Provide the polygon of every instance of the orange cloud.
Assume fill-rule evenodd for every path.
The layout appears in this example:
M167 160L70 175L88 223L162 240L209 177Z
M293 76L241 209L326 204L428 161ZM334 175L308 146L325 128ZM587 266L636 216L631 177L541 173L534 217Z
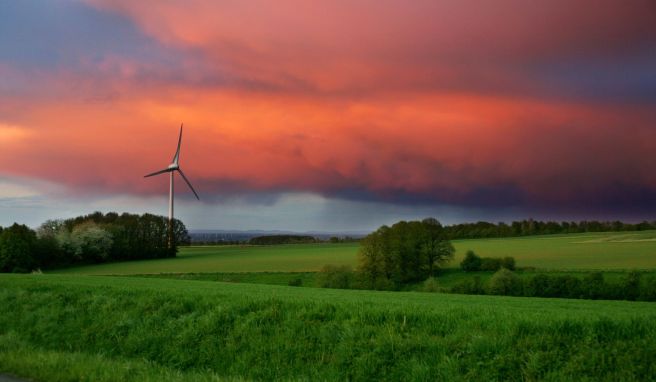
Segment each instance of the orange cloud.
M621 196L649 199L656 195L654 110L653 101L612 103L600 98L551 94L552 83L531 77L536 60L551 63L579 51L596 58L624 49L620 40L630 38L642 47L642 33L654 31L648 2L627 4L611 1L588 12L583 2L555 2L539 6L509 0L485 12L473 2L419 2L412 7L400 2L331 2L317 5L297 1L233 3L195 1L148 4L116 0L90 2L100 9L127 17L158 42L182 54L177 72L162 64L142 62L111 54L83 63L84 72L64 68L36 73L30 84L38 89L24 95L0 95L5 124L21 126L20 140L0 126L0 172L61 182L77 192L154 194L163 192L166 179L144 181L141 176L165 166L173 153L179 122L186 124L181 163L203 196L256 192L308 191L337 197L473 205L530 205L611 203Z

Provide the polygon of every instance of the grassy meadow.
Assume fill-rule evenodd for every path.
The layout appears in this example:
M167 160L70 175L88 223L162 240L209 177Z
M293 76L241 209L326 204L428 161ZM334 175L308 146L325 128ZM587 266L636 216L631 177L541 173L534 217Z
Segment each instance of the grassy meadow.
M545 299L323 289L125 277L93 277L74 275L4 275L0 276L0 371L9 371L22 376L51 381L80 380L426 380L627 380L653 380L656 376L656 303Z
M643 232L598 233L490 239L453 240L457 255L448 268L457 268L467 250L474 250L479 256L490 257L513 256L519 267L532 267L555 270L592 270L656 269L656 231L641 231ZM181 248L177 258L102 264L56 270L50 272L95 275L119 275L165 273L266 272L311 272L319 270L324 264L347 265L356 266L357 243L339 244L301 244L270 246L194 246Z
M286 286L294 278L303 286L317 286L317 272L324 264L355 265L358 243L263 246L195 246L182 248L178 258L103 264L55 270L45 274L22 275L0 274L0 372L46 381L118 381L345 380L410 380L487 381L538 380L627 381L656 379L656 303L461 295L454 294L301 288ZM583 276L591 270L603 270L604 278L614 283L624 277L629 269L641 269L652 275L656 272L656 231L621 233L601 233L498 239L455 240L456 258L438 277L440 287L449 287L471 276L456 268L469 248L484 257L515 256L521 278L540 272ZM493 272L477 272L485 282Z

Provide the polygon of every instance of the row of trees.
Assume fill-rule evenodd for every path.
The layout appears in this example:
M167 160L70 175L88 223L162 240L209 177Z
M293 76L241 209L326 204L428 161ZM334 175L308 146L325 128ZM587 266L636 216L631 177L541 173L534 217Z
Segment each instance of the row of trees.
M271 245L290 244L294 244L311 243L320 242L315 237L307 235L266 235L262 236L258 236L250 239L248 244L257 245Z
M490 257L478 257L473 250L468 250L463 260L460 264L462 270L466 272L485 271L497 271L502 268L505 268L509 270L515 270L516 262L513 257L494 258Z
M522 277L511 271L503 268L492 276L487 283L483 283L479 276L461 282L445 291L453 293L502 295L532 297L550 297L559 298L582 299L629 300L656 301L656 276L643 278L640 272L629 272L618 282L606 282L601 272L592 272L581 278L570 275L552 275L540 273L530 277Z
M650 222L645 221L637 224L625 223L618 221L593 221L567 222L537 221L529 218L529 220L515 221L510 224L502 222L497 224L486 222L466 223L447 226L444 229L446 237L450 239L479 238L506 237L537 235L594 232L625 231L636 231L656 229L656 221Z
M97 263L111 261L172 257L176 255L178 245L189 243L189 236L183 223L175 218L172 225L173 241L169 246L169 223L166 217L149 214L138 215L125 213L121 214L95 212L95 213L65 220L48 220L35 231L24 225L16 224L0 230L0 272L26 272L36 269L43 269L87 263Z

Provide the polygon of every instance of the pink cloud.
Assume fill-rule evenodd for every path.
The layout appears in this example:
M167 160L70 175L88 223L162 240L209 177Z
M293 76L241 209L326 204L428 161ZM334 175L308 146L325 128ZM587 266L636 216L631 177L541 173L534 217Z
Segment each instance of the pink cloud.
M426 2L330 2L318 6L296 1L231 3L193 1L150 4L120 0L91 2L100 9L125 15L158 42L187 53L176 73L166 67L110 55L82 66L89 71L49 71L37 75L39 88L26 95L1 95L9 124L18 126L24 137L0 149L0 172L61 182L80 193L162 194L166 179L143 181L142 175L165 166L172 155L179 122L186 123L182 157L183 167L204 195L295 190L342 196L459 204L567 205L597 200L605 203L623 192L656 195L654 108L649 105L611 104L594 99L575 101L542 95L543 85L517 67L582 55L595 59L642 47L656 29L651 2L546 2L538 5L514 0L492 3L470 1Z

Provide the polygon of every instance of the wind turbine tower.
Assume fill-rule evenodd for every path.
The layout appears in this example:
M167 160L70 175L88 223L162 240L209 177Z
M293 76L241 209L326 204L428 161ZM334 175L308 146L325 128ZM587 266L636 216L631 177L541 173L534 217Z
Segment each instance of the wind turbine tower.
M169 190L169 212L168 216L169 224L169 246L173 247L173 230L174 208L174 172L178 172L194 194L197 199L200 200L198 195L189 181L179 166L179 159L183 126L181 123L177 148L171 164L169 164L167 168L159 171L154 172L144 176L145 178L169 172L170 185Z

